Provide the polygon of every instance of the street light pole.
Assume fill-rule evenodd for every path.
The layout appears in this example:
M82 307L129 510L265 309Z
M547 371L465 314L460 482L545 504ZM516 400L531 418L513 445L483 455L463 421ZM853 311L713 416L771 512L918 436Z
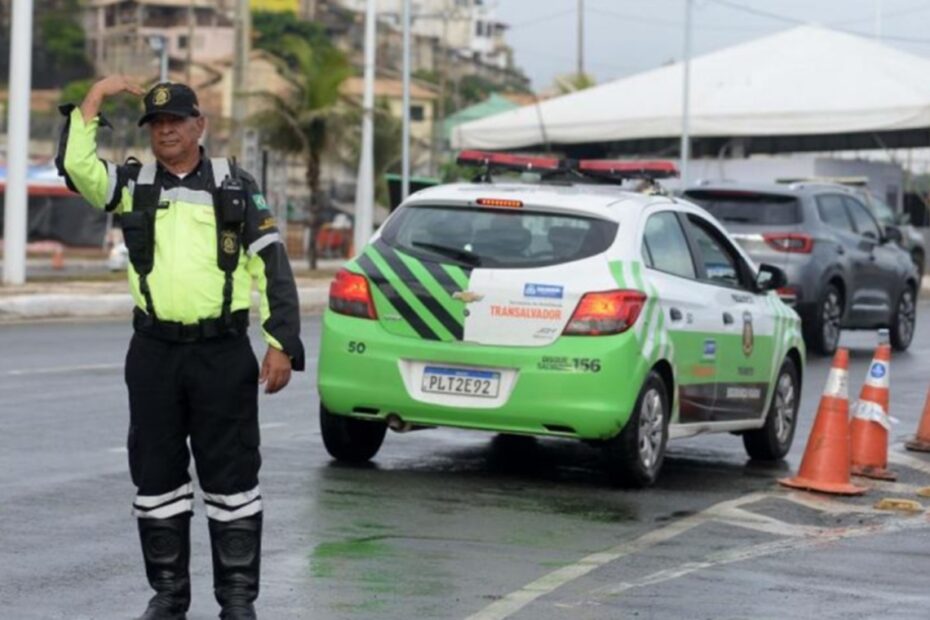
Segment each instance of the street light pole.
M3 282L9 285L24 284L26 269L27 194L30 112L33 0L13 0L11 26L7 157L8 173L5 197Z
M687 188L689 181L688 163L690 158L690 142L689 127L690 105L690 76L691 54L691 31L693 0L685 0L685 23L683 63L682 110L682 130L680 151L681 155L680 170L681 188Z
M367 0L364 47L364 85L361 150L359 163L355 207L354 238L354 250L356 254L362 251L371 236L373 225L374 193L373 136L374 92L376 40L376 21L375 0Z
M410 115L411 93L411 0L403 0L403 105L402 128L402 177L401 200L406 200L410 191L410 129L411 119Z
M580 79L584 74L584 0L578 0L577 13L577 74Z

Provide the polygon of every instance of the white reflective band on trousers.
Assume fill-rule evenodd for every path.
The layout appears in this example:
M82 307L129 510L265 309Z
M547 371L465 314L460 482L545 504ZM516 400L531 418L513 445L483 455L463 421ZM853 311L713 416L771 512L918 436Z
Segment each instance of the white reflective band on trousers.
M164 519L193 511L193 493L192 484L189 482L168 493L155 496L145 495L137 495L132 508L133 517L141 518Z
M227 522L257 514L262 511L260 488L256 487L248 491L228 495L204 493L207 517L218 521Z
M871 401L857 400L852 407L852 416L862 420L875 422L879 424L889 432L891 427L891 420L882 407L876 403Z
M831 368L830 372L822 395L831 397L848 399L848 373L845 369Z

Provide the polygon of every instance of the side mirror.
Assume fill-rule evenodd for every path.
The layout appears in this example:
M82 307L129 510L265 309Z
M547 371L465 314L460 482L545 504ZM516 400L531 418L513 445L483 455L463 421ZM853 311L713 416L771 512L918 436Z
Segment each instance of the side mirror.
M896 243L901 244L903 240L903 235L901 231L897 226L892 226L890 225L885 227L884 234L886 242L890 241Z
M760 293L785 287L788 281L785 273L781 268L768 264L761 264L755 281L757 289Z

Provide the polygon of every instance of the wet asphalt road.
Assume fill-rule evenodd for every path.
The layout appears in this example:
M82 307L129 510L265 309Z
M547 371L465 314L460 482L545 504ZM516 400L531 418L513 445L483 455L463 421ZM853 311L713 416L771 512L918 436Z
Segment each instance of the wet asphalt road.
M915 498L916 487L930 485L930 456L905 455L901 443L915 431L930 378L930 305L922 305L916 345L892 361L892 414L897 417L891 453L901 477L898 486L880 485L863 498L834 500L782 490L773 481L798 466L829 363L811 358L805 379L799 431L790 458L773 466L747 462L740 439L726 434L672 442L664 473L655 489L637 492L617 491L606 484L593 449L567 440L514 441L480 433L439 430L389 435L373 466L355 469L331 463L321 444L316 416L315 367L297 376L284 393L262 398L263 490L267 512L260 613L264 619L319 618L521 618L929 618L930 518L877 512L871 505L884 496ZM127 401L121 367L131 328L123 322L1 325L0 339L0 617L12 619L131 618L143 609L148 594L129 505L134 492L126 468ZM193 529L193 619L215 618L205 517L199 499ZM843 336L852 349L851 391L858 393L875 341L874 333ZM311 350L315 353L320 321L309 316L304 324Z

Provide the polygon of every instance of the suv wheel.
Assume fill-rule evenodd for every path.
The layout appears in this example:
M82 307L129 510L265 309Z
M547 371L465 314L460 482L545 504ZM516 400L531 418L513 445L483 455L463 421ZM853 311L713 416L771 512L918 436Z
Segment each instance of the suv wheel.
M321 403L320 408L320 423L322 436L325 448L332 457L338 460L356 463L366 462L375 456L382 444L386 433L387 427L384 422L364 420L331 413Z
M788 357L782 364L775 384L773 397L763 428L743 433L743 442L747 453L752 459L765 460L779 460L787 454L792 444L797 422L797 414L800 398L798 371L793 361Z
M915 295L913 290L909 285L900 295L891 324L890 335L890 341L894 349L900 351L906 350L910 345L914 334L916 322L916 308Z
M629 488L643 488L652 485L656 480L663 464L668 436L668 428L670 413L667 388L664 381L658 373L651 371L647 377L636 400L633 412L623 429L618 435L604 443L605 469L612 484Z
M822 294L814 315L808 323L807 328L809 346L817 353L824 355L831 355L836 351L841 333L841 322L843 314L843 300L839 289L833 284L828 284Z

